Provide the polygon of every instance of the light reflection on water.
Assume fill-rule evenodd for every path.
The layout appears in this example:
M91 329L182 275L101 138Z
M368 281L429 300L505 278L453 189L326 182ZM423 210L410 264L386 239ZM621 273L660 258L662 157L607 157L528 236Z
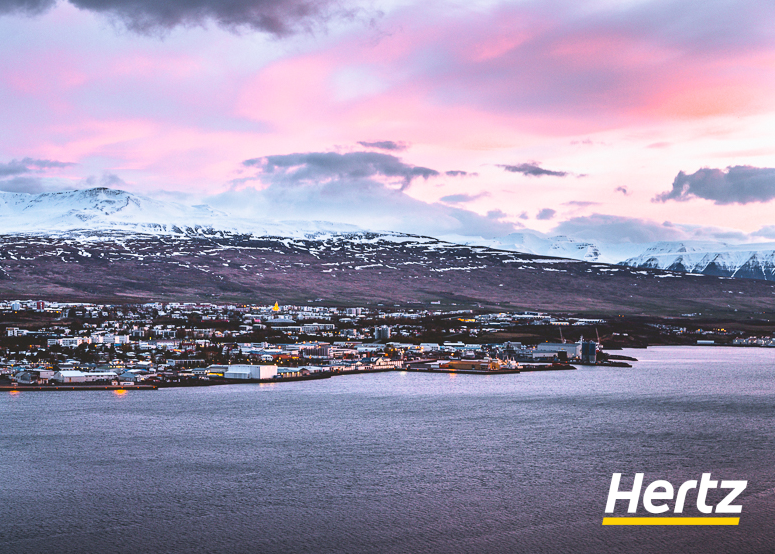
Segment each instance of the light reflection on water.
M0 403L0 475L0 552L756 552L772 552L775 491L775 349L655 348L622 352L641 359L633 369L599 368L482 377L463 374L387 373L341 376L319 381L151 391L28 393ZM613 528L600 526L611 473L646 471L646 483L660 478L676 484L712 471L714 478L748 479L739 528Z

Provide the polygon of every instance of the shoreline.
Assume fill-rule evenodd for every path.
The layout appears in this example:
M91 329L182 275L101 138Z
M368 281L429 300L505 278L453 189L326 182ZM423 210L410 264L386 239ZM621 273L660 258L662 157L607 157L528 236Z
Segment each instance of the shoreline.
M269 384L287 382L312 381L347 375L395 372L409 372L431 374L497 375L504 374L516 374L527 372L577 370L572 364L553 364L544 366L523 366L517 369L491 370L465 370L443 369L395 368L368 370L353 370L334 372L323 372L307 375L290 377L263 379L237 379L229 381L223 380L211 382L206 381L185 383L163 383L128 385L89 385L85 384L41 385L0 385L0 392L80 391L88 391L109 390L113 391L126 390L154 390L172 388L185 388L219 386L246 384Z
M70 385L65 384L63 385L0 385L0 391L11 392L15 391L20 392L25 391L29 392L36 391L72 391L95 390L110 390L114 391L121 390L156 390L160 387L154 384L147 384L126 386L116 385L84 385L80 384Z

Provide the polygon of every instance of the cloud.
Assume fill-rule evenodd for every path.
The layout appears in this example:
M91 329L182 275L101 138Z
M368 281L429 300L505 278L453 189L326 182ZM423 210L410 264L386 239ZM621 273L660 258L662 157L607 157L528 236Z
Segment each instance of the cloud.
M549 220L553 218L556 214L556 210L554 210L549 208L545 208L540 210L536 216L536 219L541 220Z
M376 141L372 142L360 141L357 143L366 148L371 148L389 151L403 151L409 148L409 144L405 142L397 142L387 140L389 141Z
M30 15L35 15L43 12L55 5L56 0L0 0L0 15L7 14L20 13Z
M529 219L529 217L528 213L523 211L518 217L521 219L525 220Z
M77 8L102 14L121 23L131 30L143 34L159 33L180 26L203 26L210 21L234 31L245 29L264 32L277 36L285 36L301 29L310 29L334 16L352 17L356 11L343 8L343 3L336 0L68 0ZM56 0L0 0L0 13L21 13L33 15L43 12L55 5Z
M391 155L369 152L343 153L303 153L256 158L243 162L244 167L257 169L253 178L263 183L263 188L246 187L240 190L236 189L204 199L207 204L240 217L282 220L326 221L346 223L372 230L387 230L434 236L450 234L491 237L501 236L515 231L515 224L501 220L505 214L497 210L484 215L440 202L426 202L413 198L404 192L405 186L395 187L394 178L402 185L414 179L437 175L437 171L408 164ZM451 200L464 201L463 197L455 198Z
M758 168L750 166L731 166L723 170L719 169L703 168L692 174L687 174L682 171L678 173L672 185L672 189L656 196L652 202L666 202L670 200L685 201L696 198L711 200L718 205L735 204L745 204L757 202L767 202L775 198L775 168Z
M76 164L51 160L37 159L26 157L20 160L15 159L5 164L0 163L0 177L4 177L39 172L48 169L69 167Z
M767 225L752 233L752 237L761 237L769 239L775 239L775 225Z
M471 173L465 171L459 170L450 170L445 172L445 175L452 177L478 176L478 173L475 172Z
M660 241L678 240L686 238L686 233L681 229L667 222L662 224L649 220L602 214L593 214L589 216L575 217L560 223L552 230L553 234L567 235L575 238L616 243L640 243Z
M594 214L577 217L561 222L552 230L552 234L566 235L574 238L618 244L625 243L646 243L663 241L700 240L750 242L758 233L748 235L738 230L718 227L677 224L666 221L661 223L650 220L602 214ZM766 227L759 236L766 236Z
M582 208L601 204L600 202L592 201L576 201L572 201L564 202L563 205L568 206L572 206Z
M19 193L40 193L55 190L60 190L66 184L54 179L42 177L48 170L66 168L76 164L51 160L26 157L22 159L14 159L7 163L0 163L0 191Z
M480 198L489 196L489 193L483 192L475 195L463 194L454 194L445 196L439 199L441 202L450 203L463 203L472 201Z
M35 194L48 191L41 179L36 177L20 176L9 179L0 180L0 191L16 193L28 193Z
M247 160L242 163L247 167L258 167L262 180L289 185L318 182L383 178L398 179L401 190L406 189L416 177L426 179L439 175L438 171L428 168L404 163L398 158L391 155L373 152L354 152L342 154L334 152L311 152L269 156Z
M615 192L621 192L623 195L628 196L630 193L627 188L623 186L620 186L614 189Z
M555 171L542 168L535 162L531 162L529 163L524 163L516 165L507 165L499 164L496 166L502 168L509 172L516 173L521 173L527 176L534 176L538 177L545 176L551 176L564 177L570 174L564 171Z
M88 188L96 187L111 188L118 188L125 189L129 188L128 183L116 175L105 171L99 178L93 175L87 177L82 181L81 185Z

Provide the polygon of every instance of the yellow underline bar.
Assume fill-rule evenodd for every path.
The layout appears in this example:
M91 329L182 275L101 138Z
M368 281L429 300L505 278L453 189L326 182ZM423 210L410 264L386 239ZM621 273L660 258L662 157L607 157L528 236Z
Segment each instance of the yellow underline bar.
M740 517L604 517L601 525L620 525L635 526L658 525L702 525L709 526L732 525L738 525Z

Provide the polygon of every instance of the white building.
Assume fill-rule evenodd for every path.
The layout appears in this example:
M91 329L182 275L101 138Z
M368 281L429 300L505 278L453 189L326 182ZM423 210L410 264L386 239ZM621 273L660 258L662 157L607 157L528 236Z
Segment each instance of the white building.
M224 372L224 379L241 379L245 380L254 379L270 379L277 375L277 365L259 365L237 364L232 364L224 367L228 368Z
M112 371L100 371L98 372L89 372L85 373L86 377L86 382L97 382L112 381L117 379L118 377L117 373Z
M580 358L582 353L582 343L542 343L538 344L532 356L537 359L540 358L549 357L553 354L557 354L560 352L566 352L568 359Z
M49 338L47 342L48 346L59 345L63 347L67 347L72 348L79 346L84 343L91 343L91 337L64 337L66 338L50 339Z
M62 370L55 373L52 378L53 380L63 384L68 383L86 383L86 373L76 370Z

